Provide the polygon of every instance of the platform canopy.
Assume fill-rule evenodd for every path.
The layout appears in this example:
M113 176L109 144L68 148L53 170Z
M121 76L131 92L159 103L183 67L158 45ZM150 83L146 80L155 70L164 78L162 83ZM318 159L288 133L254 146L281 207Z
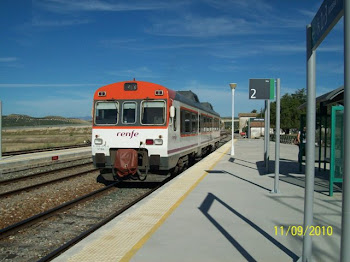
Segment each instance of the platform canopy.
M338 88L331 91L316 98L316 104L321 104L324 106L326 106L330 104L338 104L343 105L344 103L344 86L342 86ZM298 107L300 108L298 109L302 109L306 108L307 104L308 103L304 103Z

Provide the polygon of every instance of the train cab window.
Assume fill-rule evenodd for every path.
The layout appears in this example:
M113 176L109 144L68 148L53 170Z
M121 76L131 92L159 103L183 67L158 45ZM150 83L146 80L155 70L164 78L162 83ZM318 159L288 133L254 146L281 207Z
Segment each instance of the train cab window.
M134 102L125 102L123 103L122 116L122 120L124 124L134 124L136 121L136 103Z
M141 113L142 111L141 118L141 124L156 125L161 125L165 124L165 101L143 101L141 105Z
M95 107L95 124L100 125L114 125L118 123L118 110L119 106L118 102L96 102Z

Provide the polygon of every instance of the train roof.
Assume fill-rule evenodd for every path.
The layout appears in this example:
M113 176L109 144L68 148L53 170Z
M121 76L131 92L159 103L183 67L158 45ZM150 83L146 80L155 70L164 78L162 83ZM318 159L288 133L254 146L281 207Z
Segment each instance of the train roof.
M220 117L220 115L216 112L214 111L213 107L210 103L206 102L201 102L196 94L190 90L188 91L176 91L176 94L175 99L182 102L190 105L194 107L198 108L202 110Z
M95 93L95 99L97 99L100 97L98 95L99 91L109 91L107 92L109 95L110 90L114 90L113 93L114 95L118 90L122 91L125 87L123 86L127 83L136 83L136 84L144 87L147 86L154 88L152 89L159 88L163 88L167 89L169 94L171 98L187 104L202 110L206 112L220 117L218 113L214 111L213 107L210 103L206 102L201 103L197 95L193 92L191 90L187 91L179 90L181 91L174 91L164 86L157 84L149 82L142 81L138 81L132 80L134 81L127 81L119 82L107 85L99 88ZM152 98L154 96L149 96Z

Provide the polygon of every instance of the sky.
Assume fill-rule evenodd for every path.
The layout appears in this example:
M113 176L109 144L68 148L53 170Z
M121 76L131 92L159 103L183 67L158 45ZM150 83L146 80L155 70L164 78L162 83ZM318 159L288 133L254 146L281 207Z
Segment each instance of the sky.
M119 0L0 0L0 97L3 115L22 114L38 117L51 115L69 117L83 117L91 115L92 100L95 90L104 85L133 79L157 83L173 90L191 90L197 94L201 102L210 102L221 116L231 116L232 95L229 83L237 83L234 103L236 116L240 113L248 113L255 109L259 111L264 107L264 100L249 100L249 78L281 78L281 95L294 93L299 89L306 88L306 25L310 23L323 1L319 0L206 0ZM322 95L344 84L343 17L317 49L316 95Z

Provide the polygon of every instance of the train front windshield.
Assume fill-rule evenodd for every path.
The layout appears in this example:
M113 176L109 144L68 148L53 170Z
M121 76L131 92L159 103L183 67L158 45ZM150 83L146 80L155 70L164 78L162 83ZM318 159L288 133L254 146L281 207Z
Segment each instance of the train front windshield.
M119 103L117 102L98 102L96 103L95 112L95 123L99 125L116 125L118 122L118 113Z
M154 124L155 125L161 125L165 123L165 102L163 101L143 101L141 104L142 112L141 119L141 124L145 124L150 125Z
M95 125L114 125L119 126L130 125L134 126L151 125L166 125L166 101L162 100L140 100L136 101L97 101L95 104Z

